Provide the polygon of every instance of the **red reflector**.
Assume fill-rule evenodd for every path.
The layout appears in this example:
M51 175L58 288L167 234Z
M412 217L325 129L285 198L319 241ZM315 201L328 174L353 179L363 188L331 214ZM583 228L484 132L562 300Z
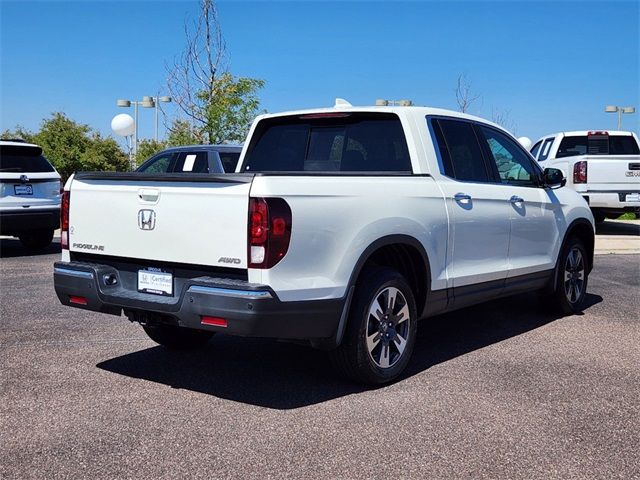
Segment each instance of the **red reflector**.
M85 297L77 296L69 296L69 299L70 303L82 305L87 305L87 300Z
M273 221L272 234L275 236L281 236L285 234L286 228L286 220L282 218L274 218Z
M206 325L216 326L223 327L227 327L227 320L222 318L217 317L205 316L201 316L201 324Z

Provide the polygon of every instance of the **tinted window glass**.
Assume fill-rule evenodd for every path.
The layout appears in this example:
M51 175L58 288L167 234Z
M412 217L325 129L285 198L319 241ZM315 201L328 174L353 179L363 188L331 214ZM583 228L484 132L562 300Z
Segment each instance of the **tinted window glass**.
M224 171L227 173L236 171L235 170L240 156L240 152L219 152L219 156L223 166Z
M296 117L281 117L269 120L265 120L260 123L246 154L243 170L252 172L271 171L355 172L380 172L384 171L411 172L411 164L406 142L400 121L395 114L374 114L344 113L327 117L312 115Z
M479 127L482 133L496 165L502 183L527 186L537 186L535 171L531 161L525 152L518 147L515 142L510 139L499 131L484 127Z
M536 157L542 143L542 141L540 141L536 143L531 150L531 153L534 158Z
M547 159L549 155L552 143L553 143L554 138L550 138L545 140L542 146L540 154L538 158L538 161L543 161Z
M488 182L489 178L478 142L471 123L453 120L442 120L438 120L440 125L451 161L454 178L464 181Z
M149 173L165 173L169 171L169 169L173 155L171 152L166 154L162 154L149 160L139 167L137 171L143 171Z
M179 152L177 158L173 171L177 173L209 173L208 156L208 152L204 151L199 151L197 152Z
M435 137L436 143L436 147L440 156L442 163L443 173L450 177L455 178L452 163L441 128L437 120L432 120L432 126Z
M54 168L46 159L42 154L42 149L39 147L17 146L0 146L0 172L34 173L45 172L53 172Z
M557 158L589 154L590 155L632 155L640 153L637 143L632 136L610 135L594 135L588 136L567 136L562 139L558 151Z

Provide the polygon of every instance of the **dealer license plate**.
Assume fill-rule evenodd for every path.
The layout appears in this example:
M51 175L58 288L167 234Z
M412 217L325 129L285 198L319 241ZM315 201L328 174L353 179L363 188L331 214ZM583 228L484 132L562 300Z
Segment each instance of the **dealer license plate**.
M630 194L627 194L626 197L626 202L640 202L640 193L634 193Z
M138 270L138 291L146 293L149 293L161 295L173 295L173 277L171 273L152 269Z
M14 185L14 192L16 196L21 195L33 195L33 186L31 185Z

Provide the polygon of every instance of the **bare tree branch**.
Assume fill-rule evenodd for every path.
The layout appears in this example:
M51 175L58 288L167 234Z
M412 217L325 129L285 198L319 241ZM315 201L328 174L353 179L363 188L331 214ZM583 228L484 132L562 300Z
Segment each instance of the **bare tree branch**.
M493 122L501 126L512 133L515 136L517 133L517 124L511 117L511 110L505 110L499 111L492 107L492 111L491 118Z
M473 94L471 88L471 84L468 80L464 74L459 74L457 81L457 86L455 91L457 104L460 111L464 113L469 111L470 108L473 103L480 98L480 94Z

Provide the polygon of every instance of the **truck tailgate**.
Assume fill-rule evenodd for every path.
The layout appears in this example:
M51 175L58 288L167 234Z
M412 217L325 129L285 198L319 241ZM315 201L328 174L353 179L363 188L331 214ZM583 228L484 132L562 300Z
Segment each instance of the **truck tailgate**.
M594 155L580 157L580 160L586 160L588 165L588 184L595 185L604 190L616 190L625 185L638 187L640 184L640 156L636 155L626 155L612 156ZM603 184L609 184L609 188Z
M71 185L69 224L69 250L103 255L190 264L218 266L233 268L247 268L247 230L249 193L253 176L229 175L195 176L191 174L177 174L161 176L138 173L119 174L115 173L81 173L76 175Z

